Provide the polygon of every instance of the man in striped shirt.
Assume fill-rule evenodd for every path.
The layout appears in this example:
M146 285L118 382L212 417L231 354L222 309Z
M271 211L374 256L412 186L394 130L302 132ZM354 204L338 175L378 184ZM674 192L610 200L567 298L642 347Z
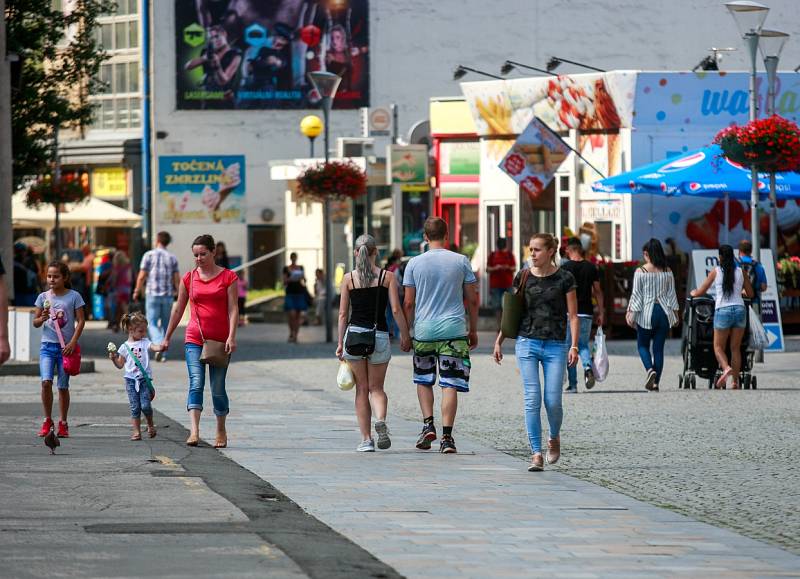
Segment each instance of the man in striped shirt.
M145 306L150 340L155 344L162 344L169 320L173 301L173 297L176 293L180 279L177 257L166 249L171 241L171 236L167 231L157 233L157 247L145 253L142 258L134 293L134 299L140 299L145 293ZM166 359L162 352L157 352L155 360L162 361Z

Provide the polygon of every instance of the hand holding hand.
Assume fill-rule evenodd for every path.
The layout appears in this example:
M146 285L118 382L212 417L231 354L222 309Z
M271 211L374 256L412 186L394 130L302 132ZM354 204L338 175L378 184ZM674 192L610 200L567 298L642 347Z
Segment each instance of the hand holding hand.
M407 352L411 351L412 347L412 343L410 338L411 337L407 335L405 336L401 336L400 347L403 352Z

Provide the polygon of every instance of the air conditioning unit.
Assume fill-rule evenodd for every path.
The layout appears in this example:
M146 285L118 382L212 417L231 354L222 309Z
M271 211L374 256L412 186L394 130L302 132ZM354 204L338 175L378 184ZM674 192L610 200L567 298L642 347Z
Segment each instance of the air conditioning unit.
M374 139L361 137L345 137L337 139L337 157L341 158L348 157L370 157L374 155Z

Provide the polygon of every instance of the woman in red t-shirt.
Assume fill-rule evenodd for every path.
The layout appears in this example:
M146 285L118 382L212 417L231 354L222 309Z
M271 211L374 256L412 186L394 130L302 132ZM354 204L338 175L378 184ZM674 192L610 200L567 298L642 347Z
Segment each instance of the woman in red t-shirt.
M236 333L239 315L237 277L231 270L215 265L215 243L212 236L206 234L196 238L191 247L195 258L196 268L184 275L178 291L177 305L173 312L165 335L164 350L168 348L170 339L184 313L187 303L190 303L190 319L185 336L185 356L189 377L189 388L187 406L191 422L189 436L186 442L188 446L197 446L199 439L199 425L203 404L203 393L205 382L205 369L200 360L204 339L225 342L225 351L230 355L236 350ZM217 430L214 448L224 448L228 445L225 425L226 417L229 412L229 402L225 387L227 368L209 365L209 371L214 411L217 418Z

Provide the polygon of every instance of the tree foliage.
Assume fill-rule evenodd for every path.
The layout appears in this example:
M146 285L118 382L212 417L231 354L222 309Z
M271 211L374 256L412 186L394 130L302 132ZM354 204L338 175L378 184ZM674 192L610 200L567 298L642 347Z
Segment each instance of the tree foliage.
M75 0L60 2L49 0L6 0L7 52L18 55L20 60L12 89L12 139L15 182L47 171L52 159L52 145L56 127L82 130L92 120L93 108L88 95L104 90L97 76L101 64L107 57L96 40L97 16L115 11L115 2L111 0Z

